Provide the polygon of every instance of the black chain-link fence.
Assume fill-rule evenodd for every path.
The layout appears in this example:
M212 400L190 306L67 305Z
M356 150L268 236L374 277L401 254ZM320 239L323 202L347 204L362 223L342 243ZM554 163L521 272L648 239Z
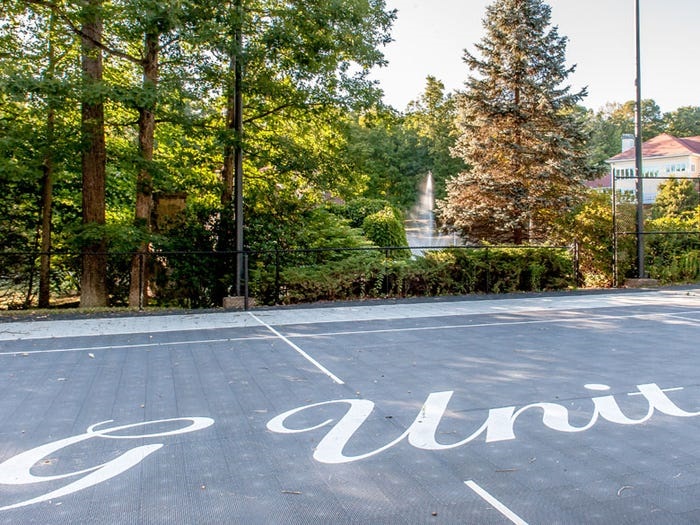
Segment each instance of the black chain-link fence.
M642 206L642 227L638 228L638 216L639 212L636 191L625 191L617 189L613 193L613 273L614 277L613 286L621 286L630 278L650 278L666 283L694 282L700 279L700 232L695 223L669 218L659 220L653 217L654 201L647 193ZM672 177L643 177L652 180L670 180ZM674 180L698 180L690 177L673 177ZM644 258L640 272L640 256ZM639 242L643 243L641 253L639 249Z

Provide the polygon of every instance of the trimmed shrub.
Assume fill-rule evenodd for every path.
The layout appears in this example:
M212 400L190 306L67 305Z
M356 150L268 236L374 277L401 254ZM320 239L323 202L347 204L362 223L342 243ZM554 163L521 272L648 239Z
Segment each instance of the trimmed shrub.
M363 220L362 228L366 237L376 245L382 247L397 247L408 246L404 225L402 221L397 218L395 213L392 208L387 207L367 217ZM410 255L409 251L400 250L396 252L399 256L406 257Z
M428 253L423 257L408 259L387 258L382 250L358 252L340 261L329 261L324 264L286 268L281 271L279 297L269 271L259 272L256 291L263 293L257 297L268 304L279 303L294 303L387 297L431 296L477 293L498 293L566 289L575 285L572 256L567 249L526 247L500 248L485 247L465 250L452 248Z
M366 217L383 210L388 207L393 209L389 201L381 199L360 198L351 201L344 205L337 208L340 214L344 217L350 220L351 227L361 228Z
M700 277L694 270L694 262L700 249L700 234L698 234L698 221L692 217L667 217L648 220L645 224L645 229L649 232L679 232L677 233L662 233L647 235L645 245L648 271L650 276L665 283L695 281Z
M355 253L350 257L340 261L333 261L320 265L285 268L281 273L281 293L278 301L285 304L355 299L361 299L380 296L383 276L384 262L382 254L375 251Z
M563 289L574 285L575 281L572 256L567 249L533 247L505 248L483 248L467 251L456 251L456 266L461 273L461 282L468 282L473 289L467 291L484 291L494 293L501 293L523 291L537 291Z

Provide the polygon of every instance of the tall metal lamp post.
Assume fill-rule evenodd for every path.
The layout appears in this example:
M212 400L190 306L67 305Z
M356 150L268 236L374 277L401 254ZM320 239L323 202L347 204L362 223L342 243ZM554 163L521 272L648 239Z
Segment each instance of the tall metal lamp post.
M640 0L635 0L636 55L636 85L635 138L635 163L636 179L637 201L637 219L636 224L638 276L641 279L645 277L644 259L644 219L643 198L642 139L642 119L641 96L641 72L640 41Z

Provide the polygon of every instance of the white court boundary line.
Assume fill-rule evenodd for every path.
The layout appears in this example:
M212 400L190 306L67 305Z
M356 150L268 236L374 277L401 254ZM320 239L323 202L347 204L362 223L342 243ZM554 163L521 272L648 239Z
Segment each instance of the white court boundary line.
M543 319L520 321L506 321L498 322L427 326L417 327L405 327L349 331L326 332L314 334L290 333L287 337L294 338L309 338L380 333L388 333L420 331L476 328L538 324L551 324L573 322L595 322L612 320L668 318L676 318L700 325L700 319L681 317L683 315L700 313L700 310L689 310L691 311L662 313L658 312L641 314L617 315L595 315L588 317L563 317L552 319ZM513 315L520 315L522 312L514 312Z
M684 312L679 312L681 313L677 314L669 314L670 317L673 317L682 320L694 323L695 324L700 324L700 319L694 319L689 317L685 317L683 316ZM686 313L697 313L695 312L685 312Z
M528 298L524 297L436 302L421 302L406 304L369 304L358 306L345 305L341 303L337 306L323 309L323 314L319 315L319 310L311 308L262 310L256 312L259 318L275 326L324 323L474 315L489 313L521 313L535 311L574 311L598 308L624 308L638 306L659 306L688 308L700 306L700 289L687 291L658 291L646 293L623 294L613 293L573 296L568 295ZM138 315L125 317L75 320L20 321L0 322L0 343L6 340L10 341L69 337L96 336L215 329L239 327L247 327L252 318L243 312L210 312L199 314L142 316Z
M463 482L478 495L490 504L504 516L516 525L528 525L526 521L525 521L489 493L472 480L468 480L468 481Z
M273 336L248 336L250 337L226 338L205 339L191 340L169 341L147 343L139 343L112 345L106 345L79 347L49 349L41 350L22 350L0 351L0 357L7 356L13 357L20 356L27 356L37 354L44 354L112 350L118 350L144 348L155 348L160 347L220 343L236 342L247 341L263 341L277 338Z
M219 338L192 340L168 341L149 343L140 343L113 345L107 345L39 350L22 350L0 351L0 358L7 356L11 357L44 354L123 349L162 347L182 345L250 341L281 338L322 370L328 375L328 371L292 342L288 338L297 339L381 333L390 333L456 329L493 327L538 324L551 324L571 322L593 322L611 320L654 318L673 318L700 325L700 320L683 316L689 314L699 314L700 310L690 310L681 312L633 314L627 315L596 315L584 318L576 317L559 317L552 319L540 319L536 320L444 325L438 325L418 327L410 327L314 333L290 333L285 337L248 311L248 314L274 334L273 336L250 336L227 338ZM515 311L514 316L521 313ZM338 377L330 374L329 377Z
M270 331L287 344L308 361L330 378L337 384L344 385L344 381L340 379L302 349L271 326L260 319L256 315L251 312L247 313L259 323Z

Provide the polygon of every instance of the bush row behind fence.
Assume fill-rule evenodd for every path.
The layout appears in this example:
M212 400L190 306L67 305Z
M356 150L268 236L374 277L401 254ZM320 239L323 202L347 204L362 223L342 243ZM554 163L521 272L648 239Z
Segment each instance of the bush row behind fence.
M241 271L242 289L260 304L270 305L358 299L553 290L574 287L579 284L577 247L500 246L464 247L422 247L410 249L403 247L376 247L262 251L244 253L245 269ZM221 306L223 297L235 293L237 252L151 252L144 254L109 252L107 256L107 276L110 306L127 306L131 264L135 256L145 258L148 278L143 279L142 295L150 306L197 308ZM38 287L38 270L41 253L5 253L0 253L0 309L28 308L35 304ZM73 253L51 253L51 294L53 303L72 297L72 305L78 302L81 254ZM419 257L414 251L423 252Z

